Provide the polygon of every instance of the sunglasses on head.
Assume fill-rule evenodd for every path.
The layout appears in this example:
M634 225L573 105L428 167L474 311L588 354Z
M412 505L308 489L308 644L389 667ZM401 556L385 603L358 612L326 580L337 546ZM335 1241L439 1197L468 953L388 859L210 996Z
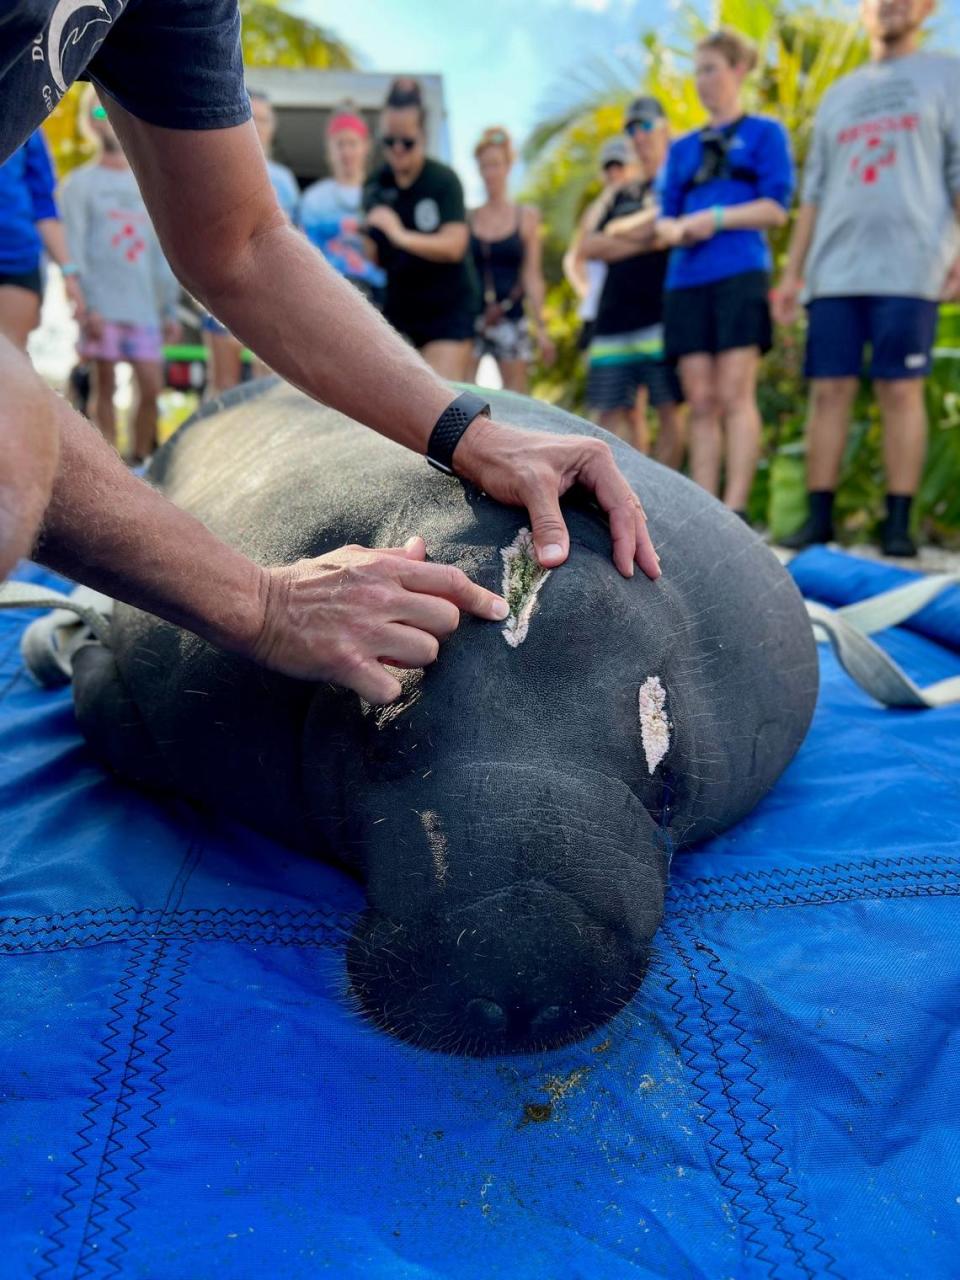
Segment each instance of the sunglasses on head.
M399 147L405 151L410 152L417 146L419 139L405 136L394 136L390 135L381 137L381 144L384 149L389 150Z
M626 128L627 133L632 136L637 132L647 133L653 131L656 122L651 119L643 119L641 120L632 120L627 123Z

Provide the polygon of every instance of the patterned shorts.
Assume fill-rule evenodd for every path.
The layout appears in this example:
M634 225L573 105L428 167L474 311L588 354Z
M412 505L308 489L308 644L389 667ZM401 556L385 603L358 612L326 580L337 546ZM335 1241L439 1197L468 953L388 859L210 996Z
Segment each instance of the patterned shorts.
M658 325L626 334L595 336L590 343L586 399L591 408L601 411L633 408L639 388L646 387L651 406L682 402L683 396L675 368L664 359L662 326Z
M82 335L79 345L79 353L82 358L112 362L127 361L162 362L161 330L157 327L105 322L100 339L91 339Z
M515 319L505 317L493 326L485 327L482 314L476 321L476 336L474 344L474 354L477 359L485 355L490 355L499 361L507 361L516 360L529 361L533 358L533 345L529 336L526 317Z

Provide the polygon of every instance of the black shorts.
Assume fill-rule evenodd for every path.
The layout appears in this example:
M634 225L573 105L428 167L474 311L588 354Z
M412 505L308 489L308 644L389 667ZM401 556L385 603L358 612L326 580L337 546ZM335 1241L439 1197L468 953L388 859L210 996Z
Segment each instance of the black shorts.
M429 343L439 341L459 342L474 339L476 317L473 311L464 309L432 317L393 317L388 314L387 318L394 326L415 348L420 349Z
M43 287L40 269L38 267L26 273L12 273L0 271L0 287L7 286L18 287L32 292L42 299L43 293Z
M691 354L718 354L728 350L756 347L764 354L772 347L772 326L768 299L769 278L766 272L756 271L741 274L704 285L669 291L665 294L664 315L666 357L674 361Z

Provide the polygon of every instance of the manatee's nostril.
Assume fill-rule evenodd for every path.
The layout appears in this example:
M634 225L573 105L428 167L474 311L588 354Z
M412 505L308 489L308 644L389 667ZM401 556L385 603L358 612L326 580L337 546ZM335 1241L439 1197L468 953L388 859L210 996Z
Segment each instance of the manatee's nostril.
M563 1017L563 1011L559 1005L551 1005L536 1015L531 1024L531 1030L535 1033L549 1033L557 1030Z
M466 1007L466 1014L468 1019L478 1031L489 1033L502 1031L506 1025L507 1019L506 1014L502 1006L492 1000L484 998L474 998L469 1001Z

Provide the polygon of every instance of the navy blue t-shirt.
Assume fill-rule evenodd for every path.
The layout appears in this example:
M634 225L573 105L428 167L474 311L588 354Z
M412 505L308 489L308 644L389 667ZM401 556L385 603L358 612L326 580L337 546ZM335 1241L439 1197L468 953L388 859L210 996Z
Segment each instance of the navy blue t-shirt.
M698 183L694 181L704 162L703 129L680 137L670 148L660 195L663 216L673 218L718 206L732 206L767 197L788 208L793 194L795 178L788 136L780 122L760 116L744 116L724 139L727 146L726 174ZM765 235L758 230L721 230L710 239L688 247L675 248L671 253L665 288L673 290L697 286L744 273L771 270L771 256Z
M251 114L243 77L238 0L2 0L0 10L0 164L30 137L76 79L88 78L139 120L162 127L189 130L229 127L244 122Z

